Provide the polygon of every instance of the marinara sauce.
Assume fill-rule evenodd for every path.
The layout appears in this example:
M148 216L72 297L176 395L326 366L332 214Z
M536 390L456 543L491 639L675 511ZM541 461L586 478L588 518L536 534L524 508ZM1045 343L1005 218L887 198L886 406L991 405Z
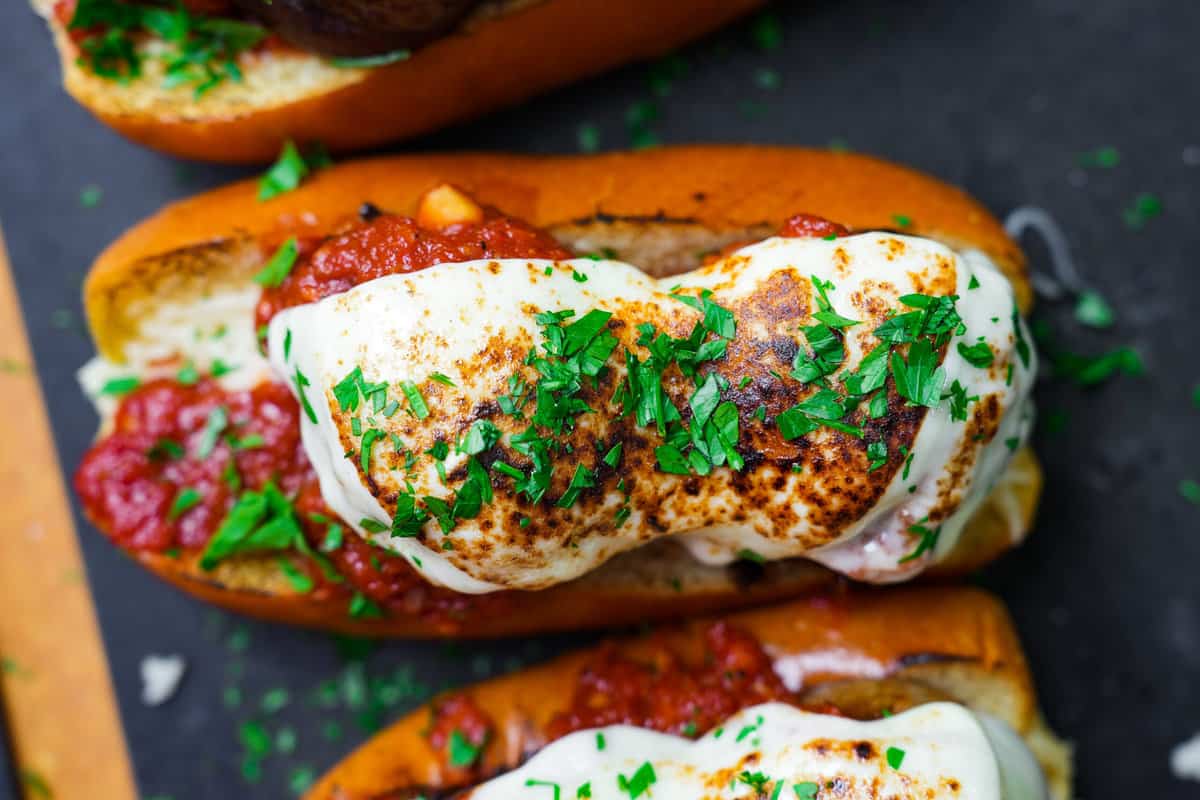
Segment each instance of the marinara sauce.
M703 630L703 657L693 664L660 640L648 656L636 660L620 653L617 645L609 643L601 647L582 665L569 706L552 717L543 734L549 742L576 731L623 724L694 738L703 735L742 709L767 702L778 701L799 704L797 696L785 687L773 668L772 660L754 635L722 621ZM474 746L487 741L495 731L492 719L465 694L454 694L434 703L428 737L431 747L446 766L450 767L447 743L454 732ZM482 777L456 773L456 779ZM837 710L821 708L826 714Z
M401 216L383 216L359 225L314 247L292 270L279 287L265 290L257 310L257 324L264 324L280 310L344 292L362 283L388 275L415 272L438 264L502 258L569 259L574 255L548 234L523 222L489 210L482 222L460 223L437 230L422 229L413 218Z
M701 735L743 708L767 702L794 698L773 670L772 661L754 636L726 623L717 622L704 631L705 658L698 663L690 663L666 646L657 647L651 660L635 661L623 655L612 645L605 645L585 666L578 679L571 706L553 717L546 732L552 740L574 731L618 724L626 724L689 737Z

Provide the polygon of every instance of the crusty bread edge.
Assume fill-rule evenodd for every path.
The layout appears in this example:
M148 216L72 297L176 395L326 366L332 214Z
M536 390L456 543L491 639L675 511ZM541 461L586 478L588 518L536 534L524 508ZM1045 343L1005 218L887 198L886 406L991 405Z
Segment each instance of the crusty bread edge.
M717 230L777 224L799 210L821 215L858 230L895 229L905 222L904 232L935 238L959 248L976 247L989 255L1013 282L1021 310L1028 311L1033 299L1020 249L990 212L960 189L906 167L864 155L797 148L726 145L700 145L586 156L529 156L468 153L397 156L348 162L320 172L298 189L266 202L258 202L256 180L241 181L171 204L122 235L97 258L85 282L85 306L90 328L102 355L119 361L122 343L135 329L120 315L156 292L156 270L168 269L163 256L200 246L289 228L318 234L348 218L365 200L394 213L413 213L422 194L442 182L457 184L477 199L543 228L597 216L686 220ZM218 283L247 277L229 276L212 263L195 268Z
M965 587L920 588L906 587L819 596L727 617L733 624L754 634L775 659L806 652L837 652L842 665L837 671L806 676L806 685L842 678L878 678L880 668L886 674L924 684L974 708L1004 720L1023 737L1042 765L1056 800L1070 800L1071 750L1048 729L1039 710L1031 676L1012 622L999 600L982 590ZM591 651L587 650L568 654L529 669L463 689L494 722L494 736L481 758L485 773L513 767L525 753L529 731L539 731L555 713L569 705L579 670ZM332 768L306 796L306 800L365 800L398 789L420 786L436 789L446 779L424 736L430 717L427 705L404 716ZM669 629L668 641L682 652L698 655L705 621L692 621ZM650 639L634 638L619 641L619 651L635 657L646 652Z
M283 228L319 233L346 219L365 200L390 211L412 213L421 194L445 180L462 186L479 199L540 226L608 225L630 220L737 230L776 226L785 216L801 210L823 215L858 229L895 228L897 214L912 220L910 232L985 251L1006 271L1026 306L1030 297L1021 253L990 214L961 191L920 173L865 156L796 149L705 145L588 157L541 157L477 155L398 157L345 164L324 172L298 190L263 204L255 200L255 182L245 181L172 204L123 235L98 258L85 283L85 306L92 333L103 356L120 361L123 345L137 335L140 308L164 297L180 303L227 286L243 286L259 265L256 236ZM678 575L701 574L707 578L679 592L666 577L632 590L630 559L614 561L593 581L577 581L544 593L517 595L513 601L521 611L497 617L433 621L400 614L384 620L349 618L342 602L293 592L271 560L236 560L210 574L199 569L195 559L139 552L135 557L162 578L200 598L233 610L276 621L378 636L497 636L615 625L739 608L794 596L830 585L837 579L816 565L794 559L772 566L751 586L712 578L721 572L679 560ZM1024 450L965 531L959 546L930 577L967 574L1006 550L1029 529L1040 492L1040 472L1031 451Z
M418 50L410 59L331 81L299 99L266 107L223 107L213 100L211 112L180 116L147 111L115 113L111 93L139 91L137 81L125 86L93 76L78 64L68 36L52 15L46 15L59 51L66 90L98 119L136 142L179 157L218 162L263 162L275 157L286 138L304 142L319 141L335 152L367 147L423 133L519 102L544 91L627 63L663 55L763 4L761 0L548 0L477 23ZM317 60L317 56L287 56Z

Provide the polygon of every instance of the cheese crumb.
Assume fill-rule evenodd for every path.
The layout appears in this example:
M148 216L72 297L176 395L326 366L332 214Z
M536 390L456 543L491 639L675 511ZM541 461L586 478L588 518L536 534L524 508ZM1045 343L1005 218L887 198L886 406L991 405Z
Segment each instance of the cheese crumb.
M142 689L141 698L143 703L149 706L158 706L168 701L176 692L186 670L186 663L181 655L169 655L163 656L152 654L143 658L140 663L140 673L142 681Z
M1172 773L1177 779L1186 780L1200 781L1200 732L1190 739L1176 746L1172 751L1170 757L1170 765Z

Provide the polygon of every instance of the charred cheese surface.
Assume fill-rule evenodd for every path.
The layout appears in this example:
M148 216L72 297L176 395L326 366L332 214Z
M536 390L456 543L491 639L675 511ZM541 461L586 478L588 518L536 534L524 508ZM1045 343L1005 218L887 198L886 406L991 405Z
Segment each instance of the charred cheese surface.
M952 548L962 528L1028 434L1033 415L1028 398L1035 367L1009 283L984 255L956 252L932 240L885 233L868 233L828 240L777 237L746 247L704 268L659 282L625 263L585 259L473 261L372 280L340 295L281 312L271 322L268 341L272 367L301 396L303 441L329 506L364 535L410 559L430 581L464 592L542 588L573 579L621 552L660 537L674 537L703 562L807 556L860 579L884 582L908 578ZM929 328L947 321L951 323L940 335L886 338L908 319ZM561 391L567 361L575 366L575 390ZM855 373L871 391L848 401Z
M630 726L616 726L574 733L551 744L514 771L475 787L467 796L474 800L589 797L600 800L646 796L659 800L725 798L814 798L830 796L869 800L1044 800L1048 793L1038 765L1019 737L1001 722L975 714L960 705L940 701L882 719L868 722L803 711L785 704L772 703L745 709L697 741Z

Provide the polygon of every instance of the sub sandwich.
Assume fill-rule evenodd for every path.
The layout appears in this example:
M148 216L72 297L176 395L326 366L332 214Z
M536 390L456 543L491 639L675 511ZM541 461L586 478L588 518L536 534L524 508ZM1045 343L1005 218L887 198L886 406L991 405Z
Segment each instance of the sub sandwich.
M616 640L471 687L446 693L395 722L327 773L306 796L307 800L528 799L735 798L942 800L1070 800L1071 751L1044 725L1020 644L1000 603L988 594L971 588L902 589L824 595L725 618L693 621L636 638Z
M345 151L416 135L523 100L538 93L623 64L662 55L762 4L758 0L258 0L32 0L35 10L46 19L59 52L65 89L101 121L137 142L180 157L219 162L263 162L275 157L287 140Z
M236 184L169 207L127 233L100 256L85 284L86 311L99 354L80 374L101 416L99 436L74 475L85 514L112 540L157 574L210 601L271 619L372 634L488 636L629 623L756 604L813 591L843 576L876 584L972 571L1023 539L1041 487L1039 469L1027 446L1036 362L1021 315L1031 299L1020 252L992 216L958 190L906 169L857 155L747 147L697 147L595 157L433 156L367 161L331 169L297 191L260 204L252 184Z

